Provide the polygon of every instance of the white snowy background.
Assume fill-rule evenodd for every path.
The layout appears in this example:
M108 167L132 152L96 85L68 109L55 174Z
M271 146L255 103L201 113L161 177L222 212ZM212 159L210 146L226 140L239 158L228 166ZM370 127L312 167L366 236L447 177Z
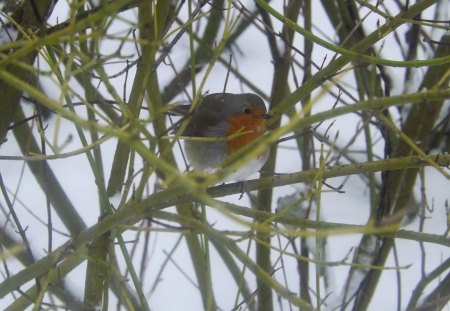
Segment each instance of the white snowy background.
M188 251L182 239L164 270L160 280L156 280L157 274L180 237L179 233L151 233L149 256L145 278L142 282L152 310L202 310L202 303L198 289L181 273L180 269L196 282ZM0 160L0 171L11 196L16 196L15 208L26 231L36 258L44 256L47 245L46 206L45 197L23 161ZM85 154L48 162L88 227L95 224L99 216L98 196L92 173ZM323 220L336 223L365 225L369 215L369 191L358 175L347 178L328 178L327 183L334 186L344 185L344 193L326 192L322 193L321 212ZM245 77L268 95L271 88L273 67L265 35L253 26L238 39L239 51L233 50L233 60ZM401 300L403 309L421 277L422 259L427 273L450 256L450 250L444 247L425 243L425 254L421 253L416 241L396 239L399 267L408 267L401 270ZM445 205L449 197L450 182L433 169L426 168L425 175L428 203L434 207L433 212L428 212L424 232L436 234L444 234L447 219ZM229 311L235 304L237 290L234 282L220 258L211 246L214 291L218 306ZM397 310L397 270L392 269L383 272L370 310ZM327 260L331 262L349 261L362 236L358 234L346 234L328 237ZM319 127L318 132L323 134L331 122L335 122L328 133L331 140L339 132L337 145L344 146L353 135L360 124L360 117L352 115L345 115L334 120L330 120ZM62 120L57 134L53 116L46 124L48 138L63 143L71 135L71 139L61 152L67 152L81 148L73 123ZM276 173L291 173L301 170L301 163L293 141L283 143L279 151ZM334 289L327 301L332 301L340 295L350 267L346 264L329 267L330 278ZM225 66L216 64L203 90L212 93L222 91L227 71ZM217 229L232 230L248 230L211 208L207 209L209 222ZM86 265L82 264L68 275L66 283L82 300ZM283 256L287 287L294 292L298 292L298 278L296 261L288 256ZM189 43L186 35L175 47L170 56L176 66L182 66L189 56ZM332 38L335 32L317 4L313 18L321 29L314 29L314 33L321 36L325 34ZM101 145L106 177L108 181L116 140L110 140ZM403 85L403 69L388 70L395 75L393 95L403 93L405 89L416 90L418 85ZM388 59L400 59L398 46L390 35L384 42L381 54ZM49 21L51 25L67 18L68 7L66 1L59 1ZM303 184L274 188L273 206L276 206L277 199L303 189ZM21 154L12 135L8 134L8 141L1 146L0 156L11 156ZM313 107L313 113L331 108L335 101L331 96L320 97ZM315 44L313 56L316 63L321 64L324 57L328 63L334 55ZM159 69L159 80L161 88L174 77L170 67L162 65ZM237 93L248 91L231 73L226 92ZM60 98L60 90L50 79L42 78L49 82L44 84L46 92L56 100ZM130 28L130 24L117 20L109 33L122 34ZM239 200L239 194L221 199L244 206L250 206L247 196ZM375 30L378 17L371 15L364 22L367 32ZM102 45L102 52L111 52L119 43L106 40ZM351 149L366 150L363 136L359 135ZM12 275L21 270L22 266L12 259L7 264ZM128 43L121 53L136 57L134 44ZM54 233L54 247L64 243L68 237ZM402 229L417 231L420 223L417 218ZM8 296L0 300L0 309L5 309L15 298ZM118 93L122 94L124 83L122 76L114 80ZM275 296L274 302L276 310L290 310L285 300L280 305ZM339 78L341 83L353 83L353 77L351 72ZM111 74L124 68L124 62L109 67ZM53 227L64 231L62 224L54 214ZM373 147L377 155L383 156L383 145L379 143ZM136 16L129 12L122 17L133 22L137 20ZM296 36L295 46L302 51L302 37ZM136 232L124 233L125 240L134 240ZM274 275L280 282L284 283L282 270L278 270ZM248 273L247 279L251 289L255 288L254 278ZM127 93L132 83L134 68L130 68ZM271 5L282 11L282 1L272 1ZM397 266L392 255L388 259L386 267ZM5 225L5 207L2 199L1 222ZM33 107L25 104L24 108L28 115L33 114ZM366 154L353 155L362 162L366 160ZM432 37L438 41L443 32L436 31ZM175 147L175 151L182 169L181 153ZM281 31L281 25L274 19L275 31ZM185 103L188 99L182 94L176 100ZM281 237L280 249L287 245L287 240ZM373 128L374 142L381 135ZM114 309L114 296L110 295L110 307ZM417 76L422 77L425 69L417 69ZM420 199L420 182L417 182L417 198ZM246 7L252 10L253 2L244 2ZM273 252L273 262L277 262L279 253ZM149 292L155 282L159 282L154 292ZM391 12L394 16L398 8L393 5ZM240 244L245 250L248 242L244 241ZM443 17L449 18L450 12L444 12ZM8 231L14 231L11 225L7 223ZM41 61L40 66L45 69L46 63ZM316 148L320 148L320 142L315 141ZM136 256L136 267L141 257ZM299 79L303 76L297 67ZM235 9L232 16L236 17L238 13ZM108 94L100 87L107 99ZM274 268L282 267L279 262ZM279 238L274 235L273 242ZM85 109L79 108L80 114ZM311 278L315 277L312 269Z

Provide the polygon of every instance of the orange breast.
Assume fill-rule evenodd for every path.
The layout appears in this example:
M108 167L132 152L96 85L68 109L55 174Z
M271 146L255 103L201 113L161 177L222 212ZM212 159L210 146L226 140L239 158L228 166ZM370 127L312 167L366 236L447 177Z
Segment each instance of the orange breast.
M228 118L229 125L227 133L227 137L231 137L227 145L229 154L239 149L248 144L257 138L263 135L265 130L265 120L263 112L258 114L244 114L233 116Z

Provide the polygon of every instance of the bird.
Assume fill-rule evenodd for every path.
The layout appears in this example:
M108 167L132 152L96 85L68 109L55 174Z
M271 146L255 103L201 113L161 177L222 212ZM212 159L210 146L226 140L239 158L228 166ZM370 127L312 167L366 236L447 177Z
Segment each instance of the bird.
M232 154L265 134L266 128L266 119L270 118L263 100L260 96L250 93L237 94L227 93L214 93L204 96L196 107L191 111L191 105L179 106L178 112L186 116L190 116L189 122L180 135L185 136L184 147L186 156L192 168L196 171L208 174L220 172L224 163ZM270 149L266 148L264 152L242 166L238 169L227 174L221 181L244 181L252 174L259 171L268 159Z

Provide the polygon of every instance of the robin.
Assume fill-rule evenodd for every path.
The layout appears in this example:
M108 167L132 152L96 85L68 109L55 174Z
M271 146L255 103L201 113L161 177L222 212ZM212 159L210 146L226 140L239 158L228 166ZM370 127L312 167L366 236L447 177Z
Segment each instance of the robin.
M228 156L264 134L265 130L265 121L269 117L263 100L257 95L249 93L241 94L218 93L206 95L191 114L191 118L182 135L188 137L184 144L186 155L194 170L209 173L214 173L218 171ZM260 170L267 160L269 153L269 149L242 167L226 176L222 181L227 181L231 180L240 181L244 180L254 173ZM190 106L182 106L186 116ZM208 139L196 139L194 138L210 138Z

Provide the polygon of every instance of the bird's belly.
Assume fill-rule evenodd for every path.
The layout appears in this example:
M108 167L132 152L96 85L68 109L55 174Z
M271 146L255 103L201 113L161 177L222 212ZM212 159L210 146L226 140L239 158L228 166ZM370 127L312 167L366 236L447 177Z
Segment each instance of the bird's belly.
M213 172L213 170L219 167L223 163L226 158L226 142L212 142L190 141L185 141L185 147L186 155L191 165L195 170L200 171L204 171Z

